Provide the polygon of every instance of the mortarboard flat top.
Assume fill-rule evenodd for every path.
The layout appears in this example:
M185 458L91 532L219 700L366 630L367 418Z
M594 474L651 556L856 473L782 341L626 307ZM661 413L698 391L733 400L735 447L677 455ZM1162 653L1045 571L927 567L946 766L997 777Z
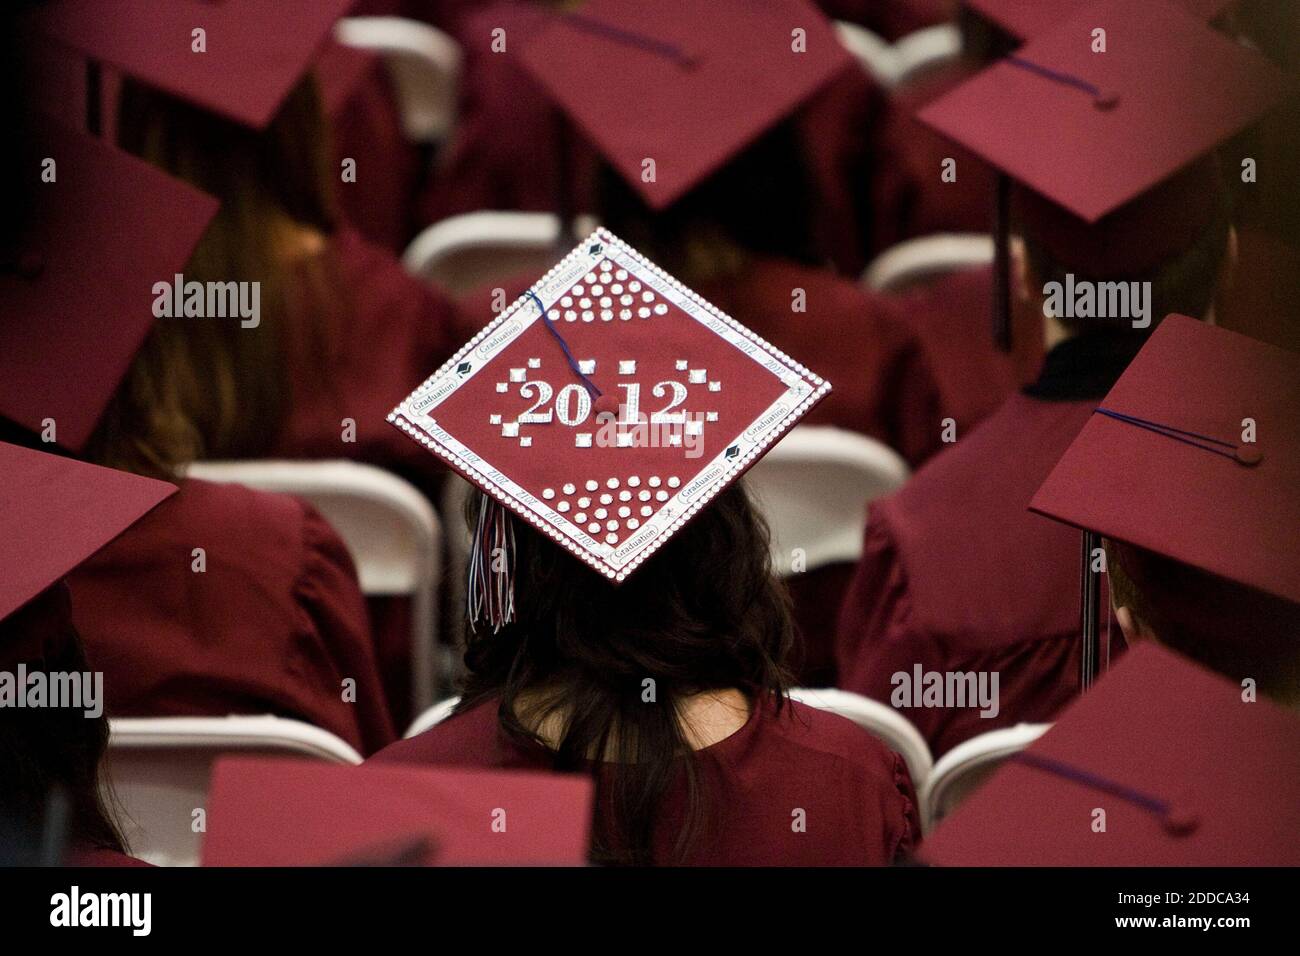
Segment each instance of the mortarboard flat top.
M829 391L830 385L688 290L604 229L597 230L397 407L388 419L441 457L474 484L609 578L621 581L751 465ZM579 372L601 393L596 402Z
M559 16L529 41L522 54L523 64L653 209L669 205L777 123L852 62L821 13L804 0L657 0L653 4L631 0L592 0L577 13ZM806 31L806 52L792 50L795 29ZM643 161L654 160L656 182L643 182Z
M37 28L54 39L158 89L250 127L261 130L271 121L289 92L305 74L331 27L356 0L165 0L117 0L108 4L95 0L59 0L44 7L36 16ZM201 27L206 33L206 51L194 52L192 31Z
M1059 24L1087 7L1094 0L963 0L964 4L1018 39L1029 39L1051 30ZM1190 13L1206 22L1213 21L1236 0L1177 0Z
M6 443L0 443L0 586L0 620L67 575L177 489L172 484Z
M1139 423L1095 413L1033 497L1029 508L1046 516L1131 544L1238 584L1300 605L1300 550L1294 545L1300 510L1300 356L1184 316L1171 315L1162 322L1102 402L1101 408ZM1254 421L1255 443L1242 443L1245 419ZM1181 431L1179 436L1157 433L1140 422Z
M1300 715L1264 700L1243 702L1241 687L1150 641L1132 650L1022 755L1007 762L928 836L920 855L925 862L953 866L1235 866L1300 865ZM1105 832L1094 831L1095 809L1105 810Z
M408 863L426 865L585 865L587 858L593 788L590 778L568 774L372 765L355 768L294 759L225 758L214 769L201 861L208 866L301 866L383 864L399 857Z
M184 266L218 208L217 200L94 138L47 122L24 147L33 203L33 229L21 239L20 257L33 257L40 270L34 275L1 274L0 284L0 415L36 433L45 419L54 419L59 444L77 452L90 436L153 323L154 283L171 281ZM53 159L56 181L41 182L44 160Z
M974 152L1006 174L1089 223L1095 223L1207 153L1278 103L1287 89L1282 74L1261 55L1208 28L1172 0L1105 0L1023 46L1015 55L994 64L929 105L917 115L924 122ZM1107 32L1107 52L1092 53L1092 30L1101 26Z

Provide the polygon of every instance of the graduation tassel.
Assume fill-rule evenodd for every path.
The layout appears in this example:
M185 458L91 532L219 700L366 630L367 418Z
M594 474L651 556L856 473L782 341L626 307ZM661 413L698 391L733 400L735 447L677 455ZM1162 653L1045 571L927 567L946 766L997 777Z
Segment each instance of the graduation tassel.
M490 625L494 634L515 619L514 603L515 543L513 524L506 510L492 497L482 493L475 533L468 564L467 617L473 631L480 622Z

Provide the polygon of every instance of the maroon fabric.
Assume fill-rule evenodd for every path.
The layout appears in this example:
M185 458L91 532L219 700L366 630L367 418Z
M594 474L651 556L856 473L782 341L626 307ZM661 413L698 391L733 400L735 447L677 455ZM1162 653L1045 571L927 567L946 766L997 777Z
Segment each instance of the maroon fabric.
M700 283L696 291L719 308L832 383L832 392L804 419L806 424L833 425L870 436L894 448L913 466L928 457L940 445L939 395L919 338L888 301L835 274L776 259L756 258L740 274L720 281ZM806 313L792 312L793 294L799 288L806 294Z
M855 23L866 27L883 38L892 42L920 29L949 21L954 14L955 0L816 0L817 5L829 18Z
M912 783L902 759L846 719L792 702L779 714L771 699L753 707L749 721L731 736L694 754L710 796L713 816L683 862L692 865L888 865L909 854L920 839ZM498 701L492 700L457 715L414 738L397 742L372 758L369 764L401 763L471 767L541 769L553 767L552 754L539 745L524 748L503 736L497 720ZM675 781L657 814L654 841L656 862L668 861L684 817L684 785ZM804 810L807 832L793 832L793 813Z
M940 232L990 232L994 207L994 173L987 163L971 151L943 137L916 119L916 113L973 74L974 66L960 60L892 92L879 121L869 129L873 159L870 184L874 252L880 252L905 239ZM949 158L955 159L955 182L942 181L943 161Z
M353 565L341 540L314 510L294 498L190 479L181 482L180 490L69 576L74 620L93 668L102 671L109 716L185 716L270 713L307 721L332 732L366 754L394 739ZM343 679L356 680L356 703L343 701ZM206 571L192 571L193 548L205 550Z
M921 732L936 757L974 735L1023 721L1046 721L1075 696L1078 678L1079 533L1027 511L1030 498L1088 419L1095 402L1048 402L1016 394L977 428L918 472L900 493L870 505L863 556L842 611L835 645L840 687L889 703L896 671L913 675L916 664L926 671L997 671L1000 705L997 717L981 718L979 709L899 708Z
M1222 308L1216 318L1223 327L1295 352L1300 352L1300 247L1260 228L1238 228L1239 258L1235 272L1227 289L1221 293Z
M335 193L344 216L371 242L399 254L414 233L412 203L422 176L421 168L423 161L420 148L408 141L403 131L398 105L383 58L330 41L326 42L313 68L320 84L333 139L335 170L348 157L356 162L356 182L337 182Z
M301 282L289 315L287 376L293 396L289 419L271 456L311 459L350 458L383 467L410 478L427 490L434 488L444 472L434 459L385 422L388 414L404 396L449 358L456 344L451 323L453 307L435 289L409 275L389 253L370 244L353 229L343 228L333 237L327 260L333 285L323 293ZM310 346L309 323L332 322L334 326L327 340L327 354L317 354ZM344 418L356 421L356 442L342 441Z
M64 865L74 867L150 867L154 865L112 848L83 846L72 848Z

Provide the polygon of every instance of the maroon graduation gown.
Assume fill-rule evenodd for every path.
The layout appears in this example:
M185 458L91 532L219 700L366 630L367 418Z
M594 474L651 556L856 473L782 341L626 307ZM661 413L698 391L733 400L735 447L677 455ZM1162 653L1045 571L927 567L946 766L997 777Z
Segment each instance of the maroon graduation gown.
M1022 722L1048 721L1075 696L1079 679L1079 532L1027 511L1029 500L1088 419L1123 365L1123 358L1086 351L1078 344L1054 351L1035 390L1052 398L1015 394L979 426L924 466L900 492L870 505L863 555L841 612L835 650L840 687L892 704L896 674L963 671L998 673L999 706L997 716L980 717L980 708L898 707L921 732L936 757L977 734ZM1123 641L1113 628L1114 651ZM1087 382L1077 368L1088 365Z
M754 707L746 724L734 734L694 754L710 795L713 818L682 861L690 865L888 865L910 853L920 838L912 784L902 759L848 720L792 702L779 714L770 700ZM367 763L399 763L488 768L553 769L553 755L540 745L524 747L503 736L499 728L495 699L450 718L417 737L394 743ZM655 862L669 862L684 817L685 789L679 779L670 788L657 814L653 840ZM806 821L806 832L794 832L799 818Z
M315 511L295 498L186 478L179 491L68 576L74 620L93 668L103 672L107 714L111 716L213 716L268 713L310 722L337 735L365 754L382 747L395 737L378 674L363 601L349 554L336 534ZM203 548L206 571L192 571L195 548ZM344 701L344 679L355 680L355 702Z

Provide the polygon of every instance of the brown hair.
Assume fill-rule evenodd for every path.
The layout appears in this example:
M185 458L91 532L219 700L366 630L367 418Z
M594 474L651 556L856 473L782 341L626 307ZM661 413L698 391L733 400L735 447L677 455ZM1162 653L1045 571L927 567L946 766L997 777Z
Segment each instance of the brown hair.
M243 328L237 318L162 318L155 324L88 445L89 458L145 474L165 474L198 457L255 457L269 453L285 420L292 397L284 375L287 351L303 337L313 359L324 362L329 351L334 311L316 310L304 336L286 320L305 284L304 302L331 303L337 286L325 257L296 258L286 251L296 232L332 233L335 221L328 155L328 135L314 78L306 77L291 92L267 128L256 131L129 80L124 81L118 112L119 145L221 200L221 208L184 269L186 282L257 282L260 286L258 326ZM316 287L332 290L311 294Z
M512 739L531 744L542 742L535 729L550 717L563 725L555 757L558 769L587 770L592 759L605 761L598 775L593 860L604 863L649 864L659 803L679 776L685 781L687 814L674 849L674 862L682 861L710 811L692 751L680 720L682 703L693 694L738 687L756 707L774 695L779 706L790 677L785 666L795 644L787 597L770 564L768 529L740 483L725 491L624 582L616 586L522 522L512 518L516 544L515 586L516 620L494 634L487 630L469 634L466 661L470 674L460 706L462 710L498 697L500 726ZM517 708L524 693L532 698L524 723ZM653 703L643 698L647 686L654 687ZM471 519L481 505L471 502Z

